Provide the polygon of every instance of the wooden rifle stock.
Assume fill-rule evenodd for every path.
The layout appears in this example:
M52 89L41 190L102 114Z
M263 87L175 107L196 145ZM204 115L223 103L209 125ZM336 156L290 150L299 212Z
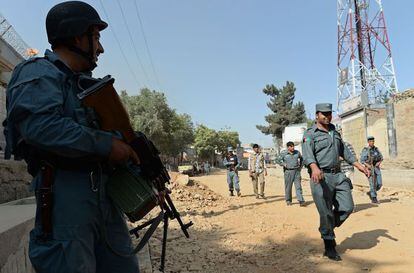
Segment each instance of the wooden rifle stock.
M129 116L116 91L113 86L114 79L109 76L107 76L102 79L95 79L87 77L83 77L79 81L80 88L84 90L77 97L82 101L83 105L94 109L99 118L100 129L108 131L117 131L121 133L124 139L134 150L137 154L141 162L140 166L144 176L148 177L154 183L158 190L165 190L165 183L169 182L170 178L159 156L159 152L151 141L147 139L145 135L139 132L134 132Z

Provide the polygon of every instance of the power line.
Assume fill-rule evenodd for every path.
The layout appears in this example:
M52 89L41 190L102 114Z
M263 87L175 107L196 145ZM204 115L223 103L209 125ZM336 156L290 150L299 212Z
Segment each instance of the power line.
M149 84L150 81L147 74L140 57L139 57L137 48L132 37L132 35L126 20L126 18L119 0L117 0L118 5L121 11L121 14L126 28L128 33L128 35L134 50L134 52L140 65L146 79Z
M146 36L143 25L141 17L139 12L137 0L135 0L134 3L136 13L140 26L141 31L144 39L145 44L149 58L153 73L159 88L162 89L157 72L156 71L150 51Z
M130 72L133 76L138 86L141 86L136 75L131 66L123 50L120 42L117 36L115 31L112 28L109 17L103 4L103 2L104 1L100 0L100 3L102 7L104 13L107 19L111 32L113 35L117 43L121 53L125 61Z

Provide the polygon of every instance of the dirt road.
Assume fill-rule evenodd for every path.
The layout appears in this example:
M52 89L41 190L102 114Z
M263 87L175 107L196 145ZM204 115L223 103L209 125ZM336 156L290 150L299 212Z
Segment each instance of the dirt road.
M365 193L366 189L356 186L354 190L355 211L343 226L336 230L338 250L343 258L343 262L334 262L322 257L323 245L318 232L319 218L311 197L308 180L303 182L304 194L307 206L301 207L295 202L293 206L287 207L284 200L282 173L280 169L271 169L267 178L266 191L267 199L255 199L250 181L246 172L240 172L242 197L229 197L225 177L224 170L209 176L194 177L195 183L189 186L176 188L173 193L178 208L183 211L184 219L191 219L195 224L191 230L191 239L186 239L180 234L176 223L172 223L167 258L167 272L258 272L269 273L273 272L306 273L314 272L323 273L333 272L350 273L362 272L403 273L414 273L414 232L412 228L414 221L414 198L412 193L385 189L379 194L380 206L372 205ZM161 231L151 241L151 254L155 268L159 260Z

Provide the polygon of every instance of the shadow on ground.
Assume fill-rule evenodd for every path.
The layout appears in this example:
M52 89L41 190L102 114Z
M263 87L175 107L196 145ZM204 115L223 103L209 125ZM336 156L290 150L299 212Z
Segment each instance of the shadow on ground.
M378 238L383 237L395 241L399 240L388 234L388 230L382 229L376 229L374 230L355 233L350 237L347 238L338 245L338 249L340 252L344 252L349 249L370 249L376 246L380 242Z
M198 272L208 273L212 272L229 273L237 272L262 273L324 273L339 272L354 273L374 270L376 266L393 264L348 256L344 257L342 262L334 262L322 257L322 240L307 238L302 234L282 242L269 238L256 244L239 246L237 241L231 242L233 231L220 229L201 230L195 226L190 231L190 238L186 239L177 228L170 228L169 237L174 239L169 240L167 248L166 268L165 272ZM361 239L367 244L366 248L374 247L378 242L378 238L382 236L395 240L384 230L378 230L358 233L342 242L338 248L343 251L349 249L360 249L362 246ZM160 260L161 246L161 229L157 229L155 236L151 240L151 256L154 269L158 268ZM396 260L395 264L400 264L405 262Z
M382 199L381 201L380 199L380 204L366 203L360 204L356 204L355 207L354 213L355 213L371 208L381 206L381 204L392 202L392 200L390 199Z

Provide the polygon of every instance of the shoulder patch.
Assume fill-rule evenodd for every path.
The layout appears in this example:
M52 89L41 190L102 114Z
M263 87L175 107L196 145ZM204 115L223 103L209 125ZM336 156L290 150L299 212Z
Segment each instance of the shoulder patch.
M304 136L303 139L303 143L308 142L312 139L308 136Z

